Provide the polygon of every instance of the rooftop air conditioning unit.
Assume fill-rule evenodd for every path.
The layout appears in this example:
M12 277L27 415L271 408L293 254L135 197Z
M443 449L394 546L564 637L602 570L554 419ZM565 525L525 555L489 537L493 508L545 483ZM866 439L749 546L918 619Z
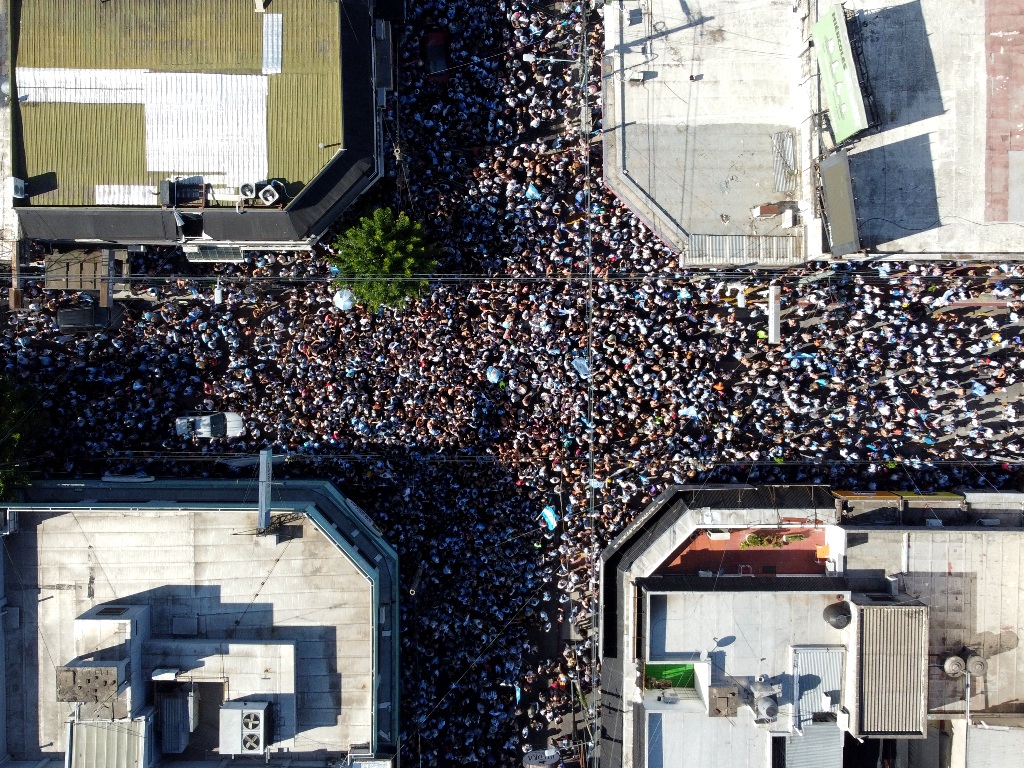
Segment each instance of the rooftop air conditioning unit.
M247 182L240 185L239 191L241 199L250 200L256 198L256 185L251 182Z
M774 721L778 715L778 705L774 687L767 675L761 675L751 683L750 690L753 701L751 706L758 721Z
M977 653L970 651L965 659L966 671L973 676L981 676L985 674L987 670L987 661Z
M266 753L268 737L269 702L226 702L220 708L220 726L219 751L221 755L260 755Z
M269 184L261 189L258 196L263 204L269 206L275 203L279 198L279 193L273 186Z
M779 708L775 696L764 696L756 698L754 706L755 716L758 720L773 721L778 717Z

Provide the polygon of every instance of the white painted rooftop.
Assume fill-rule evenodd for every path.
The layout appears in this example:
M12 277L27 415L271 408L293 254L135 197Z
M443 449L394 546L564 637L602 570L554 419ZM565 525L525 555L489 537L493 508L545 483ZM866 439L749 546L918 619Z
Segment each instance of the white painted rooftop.
M850 156L862 244L882 253L995 254L1023 252L1020 224L989 218L986 201L986 179L998 157L986 155L986 145L1012 150L1020 147L1020 66L1011 64L1005 72L989 71L1003 55L1011 56L1021 32L1020 5L1009 3L957 3L954 13L946 0L850 0L844 4L867 24L862 36L871 87L881 120L879 128L854 141ZM989 109L1010 95L1009 128L1014 136L1005 135L997 121L989 121ZM1008 27L986 24L986 13L1000 7L1016 21ZM1024 185L1024 174L1018 174L1017 185ZM996 43L989 55L985 45Z
M804 0L749 3L738 0L614 0L605 4L604 112L605 178L609 185L680 254L683 265L738 264L741 260L779 266L821 255L821 226L814 193L814 163L834 148L821 116L827 109L810 40L810 29L827 7ZM1024 253L1019 230L1024 214L1024 128L1019 107L1024 94L1024 76L1017 64L1024 50L1019 4L1001 0L957 5L953 13L945 0L848 0L863 45L864 87L874 100L879 124L848 143L861 245L867 253L993 258ZM796 183L791 192L779 190L779 136L792 136ZM753 207L776 203L794 206L795 227L787 227L784 215L750 215ZM789 234L803 237L799 242L781 239Z
M691 764L695 766L746 765L768 765L771 734L788 734L793 726L793 646L842 646L844 636L822 618L826 606L836 601L834 594L784 592L679 592L651 596L648 637L650 659L669 663L706 651L711 663L711 684L735 682L742 690L758 675L766 675L778 691L779 715L772 725L757 725L750 706L741 702L735 718L711 717L699 707L674 705L650 706L645 696L648 711L656 707L662 711L648 713L647 766Z
M945 654L959 652L964 646L975 650L986 659L989 667L982 681L974 683L970 709L980 717L987 711L1010 711L1024 696L1024 650L1020 646L1020 635L1024 630L1024 592L1020 587L1020 571L1024 556L1024 538L1019 530L894 529L884 530L860 528L847 534L857 536L857 544L847 549L847 573L902 574L906 593L929 607L929 712L961 712L965 710L964 679L948 680L940 668Z
M146 665L164 667L176 659L193 659L191 669L180 669L200 680L234 681L227 697L256 695L262 685L275 688L267 693L291 699L294 712L285 727L294 738L287 747L301 753L347 750L350 745L370 742L374 659L372 586L355 564L304 515L287 521L290 538L278 544L273 537L255 537L256 510L173 508L158 502L133 509L79 508L72 512L18 512L18 531L5 538L5 588L10 606L18 609L18 622L7 619L7 748L22 759L58 758L65 746L67 717L72 705L56 702L55 668L75 657L73 620L92 607L112 601L151 605L153 641L145 648ZM197 637L181 637L180 627L194 625Z
M799 228L785 227L782 215L765 218L750 215L752 207L789 201L810 209L811 192L809 119L813 97L807 81L807 28L803 8L785 0L752 3L729 0L681 3L676 0L618 0L605 5L604 118L605 174L612 187L673 246L684 251L690 235L733 236L798 236ZM781 134L789 134L793 151L788 190L777 190L776 173ZM802 245L790 242L791 250L772 246L773 260L802 262ZM747 256L736 252L733 263Z

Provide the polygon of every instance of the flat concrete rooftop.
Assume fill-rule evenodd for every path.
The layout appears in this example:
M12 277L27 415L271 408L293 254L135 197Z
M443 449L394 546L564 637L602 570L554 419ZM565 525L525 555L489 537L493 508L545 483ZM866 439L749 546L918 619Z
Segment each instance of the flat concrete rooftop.
M783 687L777 721L769 729L780 734L791 728L793 715L792 692L788 687L793 665L793 646L842 647L843 634L822 619L824 608L835 601L835 593L786 592L706 593L678 592L665 595L651 594L648 640L650 659L679 659L684 654L709 653L712 683L742 683L763 674ZM750 706L740 706L735 718L709 717L704 711L684 711L679 707L668 707L662 712L649 714L647 753L667 765L717 766L722 765L763 765L771 737L768 727L756 727ZM648 711L658 707L647 700Z
M1019 3L1006 0L951 5L943 0L890 1L886 0L850 0L845 7L854 12L860 29L868 77L880 120L878 127L852 142L850 164L862 247L881 253L999 255L1023 252L1020 223L1024 220L1024 127L1020 110L1024 97L1024 70L1016 63L1024 53L1024 18Z
M1018 636L1024 623L1024 593L1020 588L1020 570L1024 555L1024 536L1019 530L997 531L926 529L889 529L848 528L847 533L847 575L853 580L861 577L879 579L885 575L903 573L906 594L929 607L929 712L964 712L964 680L949 680L941 670L944 654L957 652L964 647L976 650L988 661L988 669L981 681L972 681L971 712L1011 713L1024 711L1024 653Z
M56 668L75 658L74 619L95 605L116 602L150 605L153 640L144 645L145 665L158 667L189 653L198 661L192 673L200 681L232 679L227 698L256 693L264 679L274 689L268 699L288 695L295 720L279 724L274 746L305 754L346 751L352 744L371 743L375 684L374 597L372 582L308 515L287 514L284 540L255 536L256 510L183 508L157 502L142 506L118 508L86 507L48 511L18 510L17 531L4 538L4 585L9 605L19 609L20 621L6 623L7 749L21 760L54 757L65 749L68 716L73 705L56 701ZM194 625L195 637L183 637L176 629L181 623ZM192 759L218 759L211 750ZM232 664L239 668L232 674L219 675Z
M688 3L675 0L620 0L605 5L604 112L605 170L607 183L686 260L695 263L758 261L777 265L803 262L802 228L786 226L784 209L789 208L796 223L811 207L810 140L811 88L808 83L807 12L787 0L753 3L725 0ZM783 211L761 216L751 214L751 208L778 204ZM696 241L690 235L720 238ZM722 237L749 238L729 241Z
M753 4L722 0L697 3L672 0L617 0L605 4L604 113L605 178L609 186L679 254L683 265L763 264L781 266L815 258L821 253L821 225L816 210L812 164L831 149L814 115L827 109L810 40L810 29L826 6L778 0ZM945 0L850 0L844 6L855 15L851 26L862 42L865 90L873 97L879 124L847 143L861 245L867 253L986 257L1022 254L1020 225L1024 219L1024 68L1013 65L1024 56L1024 15L1012 0L957 5L954 14Z

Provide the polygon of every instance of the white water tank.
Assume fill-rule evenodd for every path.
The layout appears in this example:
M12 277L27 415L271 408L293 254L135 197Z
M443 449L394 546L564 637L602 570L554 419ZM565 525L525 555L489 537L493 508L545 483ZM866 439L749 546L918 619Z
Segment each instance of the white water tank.
M948 656L943 663L943 670L947 677L954 679L962 677L966 669L966 664L963 658L956 654Z
M971 653L965 660L967 672L973 676L983 676L987 670L987 661L982 657L975 653Z

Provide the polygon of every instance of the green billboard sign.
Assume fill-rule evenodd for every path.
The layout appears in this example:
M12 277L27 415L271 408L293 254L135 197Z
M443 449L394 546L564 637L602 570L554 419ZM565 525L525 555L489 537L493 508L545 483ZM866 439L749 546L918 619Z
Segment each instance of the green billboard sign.
M826 97L830 119L836 142L840 143L869 127L869 123L849 39L845 11L842 5L837 4L830 7L811 30L820 72L820 86Z

